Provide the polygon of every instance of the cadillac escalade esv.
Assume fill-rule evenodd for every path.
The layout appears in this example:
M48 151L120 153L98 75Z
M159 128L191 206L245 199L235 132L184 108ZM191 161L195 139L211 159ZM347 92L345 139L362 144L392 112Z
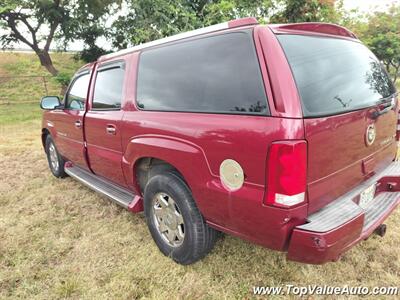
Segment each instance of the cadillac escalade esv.
M100 57L97 61L84 66L74 76L62 102L58 97L43 97L41 104L43 110L42 139L51 172L57 177L71 176L133 212L143 211L151 234L162 253L182 264L190 264L202 258L212 249L219 232L229 233L269 248L287 252L288 259L301 262L319 264L338 259L345 251L378 230L382 236L385 228L383 222L400 202L400 164L394 160L397 147L396 136L399 106L395 88L377 58L347 29L332 24L310 23L275 25L259 25L254 18L245 18L158 40Z

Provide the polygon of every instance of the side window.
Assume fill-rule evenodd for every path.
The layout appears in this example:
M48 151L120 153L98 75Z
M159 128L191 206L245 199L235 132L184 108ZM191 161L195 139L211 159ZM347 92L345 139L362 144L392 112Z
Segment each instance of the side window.
M97 110L105 110L120 109L123 91L124 69L120 66L115 66L117 67L112 67L98 71L95 84L93 102L92 109Z
M65 108L67 109L76 110L83 110L85 105L85 101L87 96L89 82L90 78L90 74L86 74L76 78L73 82L66 96Z
M139 64L137 92L137 103L139 108L145 110L177 111L194 112L267 115L268 111L266 94L256 53L251 29L237 32L228 33L177 43L143 51L140 57Z

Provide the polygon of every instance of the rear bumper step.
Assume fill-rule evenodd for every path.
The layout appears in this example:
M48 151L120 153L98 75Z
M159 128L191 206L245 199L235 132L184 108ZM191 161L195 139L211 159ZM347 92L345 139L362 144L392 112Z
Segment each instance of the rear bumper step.
M71 177L79 181L85 185L93 190L106 196L112 200L117 204L133 212L137 212L142 211L142 202L141 197L137 196L130 191L112 183L90 172L79 167L73 165L69 163L66 163L65 168L65 172Z
M358 242L368 237L390 214L400 203L400 162L393 162L389 167L364 182L357 187L308 217L308 223L296 227L293 232L290 241L288 253L288 259L309 263L319 264L338 259L342 253ZM359 198L362 191L375 183L377 184L376 195L370 204L364 209L358 205Z

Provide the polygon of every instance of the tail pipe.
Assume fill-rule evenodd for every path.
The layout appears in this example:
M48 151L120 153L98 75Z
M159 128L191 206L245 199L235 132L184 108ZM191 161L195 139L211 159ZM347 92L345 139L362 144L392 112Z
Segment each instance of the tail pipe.
M380 237L384 237L386 233L387 228L386 224L381 224L380 226L375 229L374 233L380 236Z

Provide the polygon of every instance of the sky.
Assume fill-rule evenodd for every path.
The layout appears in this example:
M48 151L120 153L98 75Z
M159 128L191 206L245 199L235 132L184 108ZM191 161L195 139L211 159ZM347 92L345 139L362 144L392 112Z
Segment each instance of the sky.
M396 3L400 2L400 0L344 0L344 8L347 10L356 9L360 11L361 12L366 12L379 10L382 11L388 8L387 7L387 6L393 4L391 3Z
M354 9L361 13L365 13L375 11L382 11L387 10L388 6L394 3L399 3L400 0L343 0L344 7L346 10L350 10ZM83 46L82 42L76 41L69 44L68 50L73 51L81 51ZM98 41L98 46L102 47L106 49L112 49L109 43L104 37ZM31 50L24 44L20 43L13 46L16 48ZM53 41L52 48L56 46ZM1 34L1 29L0 32Z

